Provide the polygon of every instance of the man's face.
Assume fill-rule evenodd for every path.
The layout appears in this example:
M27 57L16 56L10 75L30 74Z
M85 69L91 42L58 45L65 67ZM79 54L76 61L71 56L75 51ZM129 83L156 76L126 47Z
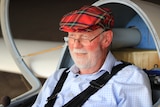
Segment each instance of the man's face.
M95 66L97 63L99 59L100 61L102 54L103 56L103 50L101 46L102 46L101 44L102 38L101 36L103 34L100 34L102 31L102 29L98 29L92 32L85 32L81 33L77 32L72 32L68 33L69 41L68 43L69 47L70 53L77 67L79 67L81 69L88 69ZM96 35L97 37L95 39L91 41L88 41L88 42L82 39L89 39L87 38L91 39L95 37ZM99 33L100 35L98 36L97 36Z

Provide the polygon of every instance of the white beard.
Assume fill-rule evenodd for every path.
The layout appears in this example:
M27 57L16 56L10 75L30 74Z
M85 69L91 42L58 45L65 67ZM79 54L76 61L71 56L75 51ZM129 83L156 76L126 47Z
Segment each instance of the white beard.
M78 68L83 69L87 69L92 67L96 65L98 60L99 60L99 55L97 55L101 53L98 52L100 52L98 48L96 51L98 51L96 55L95 53L94 53L88 56L87 55L88 54L87 51L80 49L74 49L72 53L71 51L71 55L73 59L73 60ZM84 54L85 55L86 54L87 57L80 56L76 56L74 55L75 53L78 54Z

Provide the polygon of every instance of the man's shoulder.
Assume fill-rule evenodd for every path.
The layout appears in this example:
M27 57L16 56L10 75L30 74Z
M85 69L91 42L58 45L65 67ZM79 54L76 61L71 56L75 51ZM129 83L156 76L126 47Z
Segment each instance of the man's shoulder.
M131 80L136 81L138 77L139 80L142 80L148 78L147 75L144 70L137 66L133 64L132 64L130 65L129 65L123 68L117 73L116 78L119 78L125 81Z

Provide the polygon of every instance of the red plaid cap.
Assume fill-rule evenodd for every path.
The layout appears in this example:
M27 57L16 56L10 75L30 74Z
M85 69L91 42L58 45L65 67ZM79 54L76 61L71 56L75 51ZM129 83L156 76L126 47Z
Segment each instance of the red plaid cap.
M114 21L111 10L107 8L102 8L94 6L85 6L83 7L78 10L73 11L63 16L60 22L60 28L58 28L62 31L67 32L88 32L96 30L98 28L102 27L104 29L109 29L113 27L114 23Z

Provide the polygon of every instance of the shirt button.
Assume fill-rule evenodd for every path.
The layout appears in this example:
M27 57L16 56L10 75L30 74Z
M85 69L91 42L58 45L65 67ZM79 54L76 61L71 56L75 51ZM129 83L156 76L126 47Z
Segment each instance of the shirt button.
M76 78L80 75L76 74L75 77Z

